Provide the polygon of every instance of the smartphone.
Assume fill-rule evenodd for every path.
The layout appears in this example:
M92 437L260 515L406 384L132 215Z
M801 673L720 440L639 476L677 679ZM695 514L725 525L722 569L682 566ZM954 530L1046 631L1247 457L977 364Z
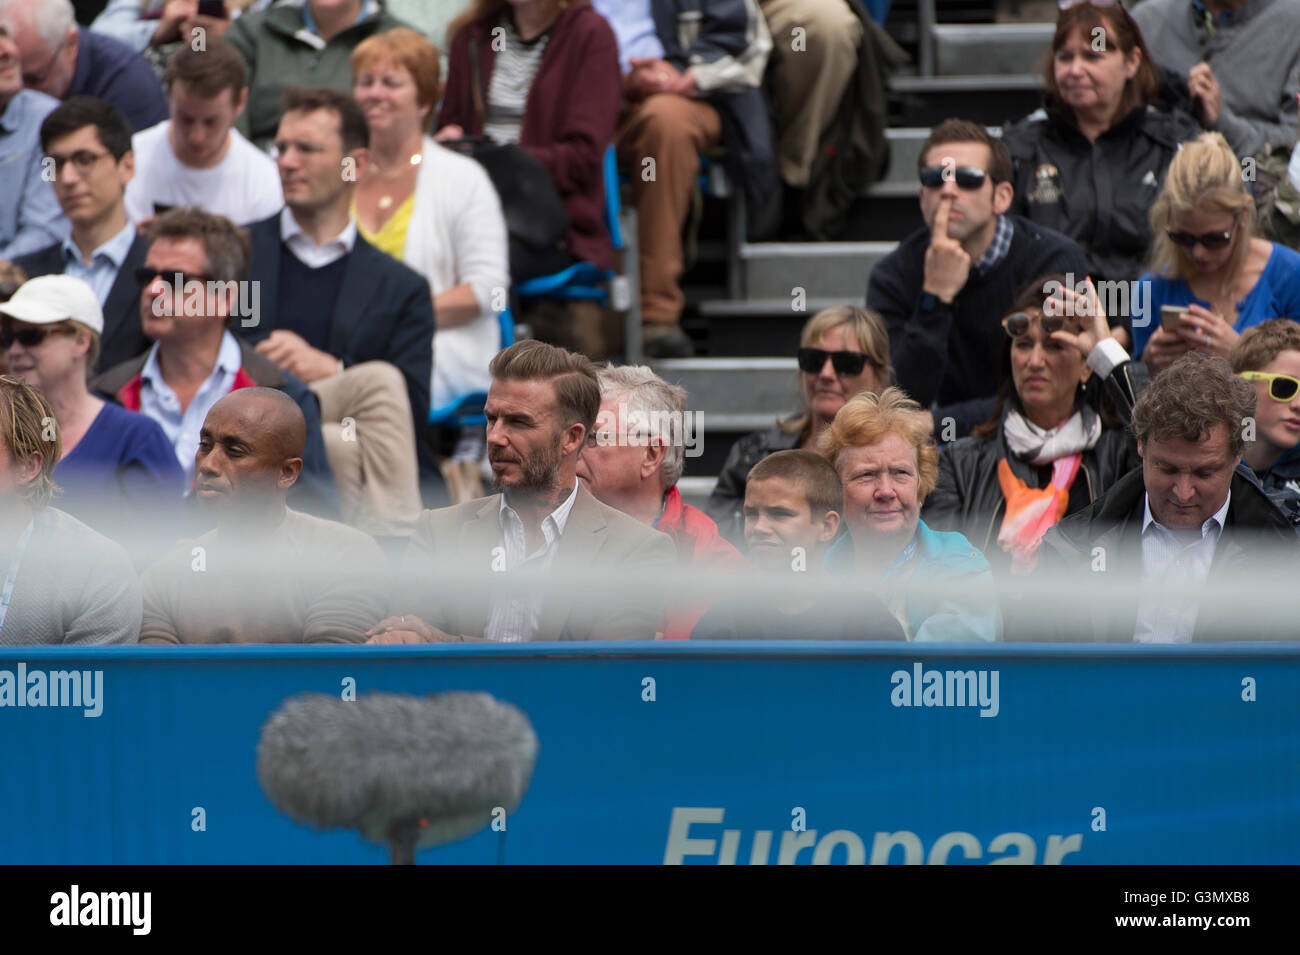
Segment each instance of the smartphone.
M224 0L199 0L197 12L198 15L207 16L220 19L224 19L228 18L226 7Z
M1181 305L1162 305L1160 308L1160 318L1162 327L1167 331L1176 334L1180 328L1181 322L1180 315L1187 311L1187 306Z

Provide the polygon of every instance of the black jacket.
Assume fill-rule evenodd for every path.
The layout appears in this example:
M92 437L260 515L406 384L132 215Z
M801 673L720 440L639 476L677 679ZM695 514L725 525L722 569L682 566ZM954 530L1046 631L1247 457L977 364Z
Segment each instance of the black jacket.
M1006 504L997 476L998 461L1006 457L1014 474L1032 488L1043 488L1051 479L1050 467L1042 470L1013 455L1006 444L1004 430L1000 429L995 437L966 437L946 446L941 452L938 484L924 502L922 517L933 530L959 531L984 553L997 572L1005 570L1009 562L996 541ZM1083 453L1080 471L1070 491L1068 516L1094 503L1121 477L1142 463L1129 428L1105 429L1095 447ZM1129 421L1136 398L1150 382L1145 364L1130 361L1117 366L1102 384L1120 420Z
M1087 268L1084 253L1072 239L1020 217L1007 215L1014 230L1007 255L983 275L973 270L952 304L923 308L924 259L932 238L929 228L918 229L871 269L866 299L867 307L879 312L885 323L898 384L923 406L932 409L939 432L946 417L954 418L957 438L963 436L989 416L998 387L999 358L1006 336L998 321L1006 314L1017 292L1031 281L1054 273L1073 273L1081 282Z
M1003 139L1012 153L1015 168L1013 212L1075 239L1086 251L1089 273L1095 281L1124 281L1136 279L1144 270L1151 238L1148 214L1180 143L1196 137L1202 129L1189 115L1163 112L1153 107L1138 107L1091 143L1064 113L1056 109L1040 109L1004 130Z
M135 357L148 349L152 343L143 333L140 318L141 290L134 277L135 269L143 264L151 243L138 233L127 254L102 307L104 330L101 336L101 352L95 371L104 370ZM62 244L58 243L16 258L14 263L24 270L29 279L50 274L64 274L65 264L62 252Z
M777 426L767 430L752 433L736 441L732 446L706 507L706 512L717 524L721 534L743 551L744 547L744 526L743 507L748 474L759 461L773 453L797 447L805 435L785 431Z
M434 318L431 294L426 279L407 266L387 255L358 235L347 262L330 325L328 351L348 366L372 360L388 361L402 372L405 378L417 435L423 429L429 409ZM278 325L280 261L283 246L280 236L280 214L250 225L252 244L251 280L261 283L261 312L257 326L233 329L254 344L266 338Z
M1080 582L1065 600L1054 587L1052 601L1041 601L1028 612L1022 608L1013 615L1017 639L1133 642L1138 607L1133 583L1142 579L1141 535L1145 495L1143 471L1139 468L1119 480L1101 499L1087 509L1065 519L1045 535L1032 581L1042 578ZM1294 569L1300 557L1300 545L1289 522L1259 487L1238 470L1231 480L1231 498L1207 582L1207 591L1220 599L1202 605L1193 630L1193 641L1296 639L1297 629L1293 621L1280 630L1276 618L1266 622L1254 616L1256 611L1283 611L1294 602ZM1255 601L1226 602L1214 582L1227 576L1230 584L1245 579L1260 583L1271 598L1266 608Z

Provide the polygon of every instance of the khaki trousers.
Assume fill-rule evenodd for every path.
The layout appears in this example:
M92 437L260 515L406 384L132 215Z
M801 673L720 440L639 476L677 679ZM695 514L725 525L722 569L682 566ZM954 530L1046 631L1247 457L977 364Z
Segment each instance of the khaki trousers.
M834 117L841 99L856 68L858 49L862 39L862 24L843 0L759 0L773 40L773 55L778 65L778 109L777 154L782 178L791 186L805 188L823 136Z
M320 404L323 438L339 496L344 521L375 536L407 536L421 509L414 427L405 380L397 368L387 362L373 361L359 364L310 385Z
M684 268L682 231L689 212L691 192L699 173L699 153L719 143L722 123L718 114L708 103L677 95L660 93L629 106L624 112L615 140L621 164L631 179L638 222L639 263L642 292L642 322L654 324L673 324L679 320L685 300L679 284Z

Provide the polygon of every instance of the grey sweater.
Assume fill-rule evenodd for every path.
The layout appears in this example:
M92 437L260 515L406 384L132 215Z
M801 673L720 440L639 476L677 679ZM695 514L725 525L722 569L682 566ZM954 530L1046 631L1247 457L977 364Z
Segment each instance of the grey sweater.
M1240 159L1255 155L1269 142L1294 142L1297 138L1296 92L1300 90L1300 0L1251 0L1211 33L1191 0L1144 0L1132 12L1156 63L1185 77L1192 66L1203 60L1210 66L1221 89L1221 109L1215 128L1223 134Z
M63 511L48 506L36 511L33 531L19 567L9 609L0 632L0 645L65 644L133 644L138 641L142 612L141 586L124 549ZM7 560L0 568L0 586L8 569Z

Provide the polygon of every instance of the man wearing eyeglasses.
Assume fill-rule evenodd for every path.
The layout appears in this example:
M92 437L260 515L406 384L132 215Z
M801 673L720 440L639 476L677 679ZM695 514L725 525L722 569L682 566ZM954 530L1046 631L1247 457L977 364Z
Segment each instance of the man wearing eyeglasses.
M1264 490L1300 533L1300 324L1288 319L1277 318L1268 320L1243 332L1229 353L1228 359L1234 372L1255 385L1257 394L1252 441L1246 443L1243 459L1259 479Z
M8 24L20 52L24 85L62 100L79 95L94 96L111 102L125 114L136 132L167 119L167 105L154 72L145 60L120 41L77 26L72 5L68 0L0 0L0 21Z
M1221 131L1239 158L1254 156L1268 143L1292 140L1297 120L1296 94L1300 91L1300 4L1292 0L1143 0L1132 12L1156 64L1185 78L1199 120L1207 129Z
M92 371L104 369L141 353L150 345L141 328L138 310L138 290L132 274L143 261L148 245L125 215L124 192L135 171L130 128L123 114L107 102L89 97L73 97L52 111L41 126L42 165L53 174L53 191L71 227L71 237L16 259L30 277L63 273L85 281L95 292L101 306L104 323L99 361Z
M0 173L6 186L0 193L0 260L32 252L67 235L68 224L62 215L50 184L42 177L38 134L41 122L59 103L41 92L23 89L18 51L5 21L0 20Z
M1088 273L1084 253L1070 238L1007 212L1013 199L1012 160L1006 146L979 124L951 118L933 129L919 156L920 204L926 227L909 236L871 271L866 306L879 312L886 322L893 364L899 385L934 417L936 433L944 442L963 436L989 416L998 384L997 371L1004 334L999 322L1022 287L1036 277L1056 273L1073 274L1080 283Z

